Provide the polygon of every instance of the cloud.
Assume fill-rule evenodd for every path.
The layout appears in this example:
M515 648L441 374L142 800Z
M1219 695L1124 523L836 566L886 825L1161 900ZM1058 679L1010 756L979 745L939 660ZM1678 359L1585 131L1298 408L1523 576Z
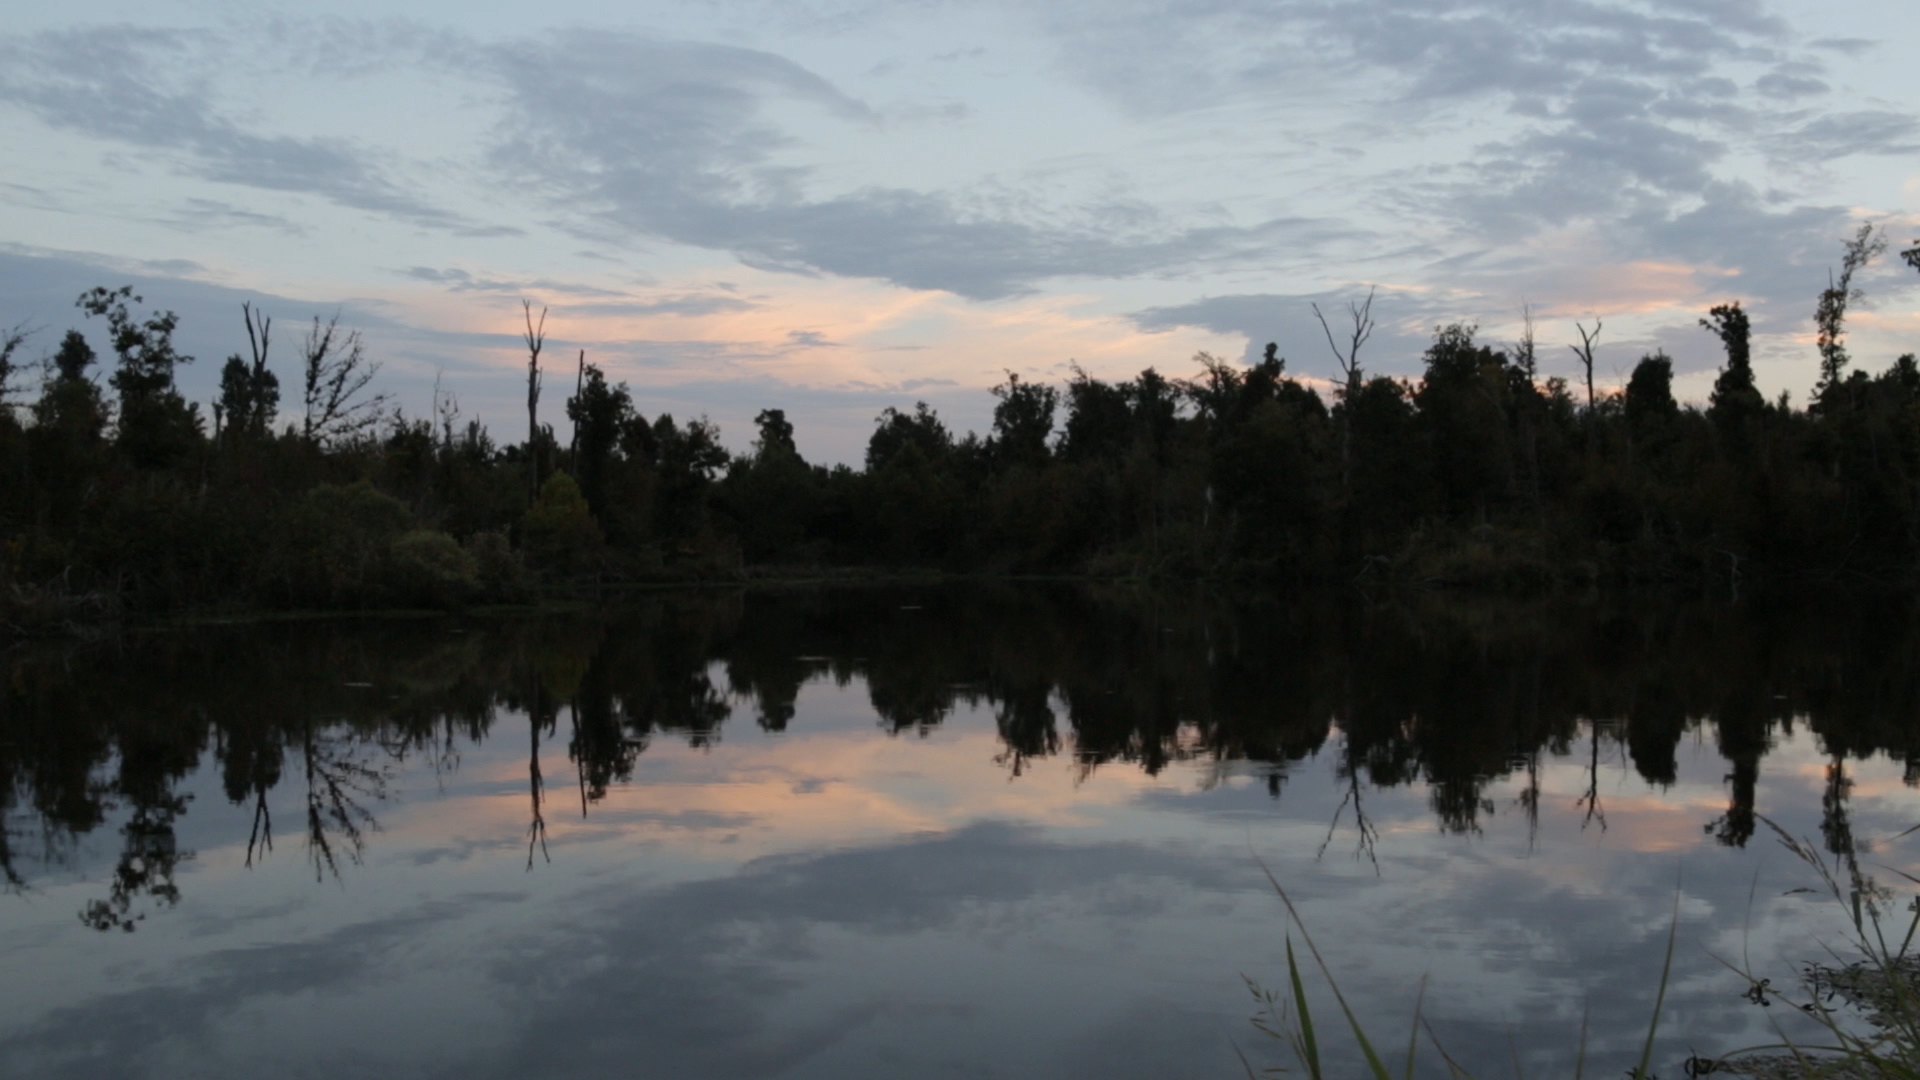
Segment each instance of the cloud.
M629 295L620 291L582 283L565 282L544 278L520 280L478 276L458 268L440 269L416 265L403 272L408 278L443 285L451 293L482 293L521 296L540 294L559 294L588 297L622 298Z
M759 304L735 296L700 293L684 293L628 302L609 302L566 305L562 310L569 314L584 316L635 316L642 317L660 315L692 318L757 310Z
M1748 0L1716 0L1651 8L1608 2L1539 4L1521 0L1401 0L1378 4L1325 4L1302 0L1229 0L1168 6L1142 2L1114 4L1101 17L1062 16L1049 22L1064 67L1133 110L1157 115L1213 106L1225 99L1284 97L1333 82L1356 89L1349 100L1423 114L1447 102L1490 94L1526 98L1562 95L1587 78L1603 74L1670 79L1706 74L1717 61L1769 55L1788 27Z
M1791 304L1803 299L1808 306L1826 278L1821 269L1837 257L1840 243L1853 224L1847 208L1828 205L1771 205L1761 192L1746 184L1716 182L1703 191L1697 204L1681 210L1653 205L1623 217L1615 237L1623 254L1650 258L1668 257L1737 271L1723 285L1734 296ZM1790 317L1769 311L1763 306L1755 312L1759 330L1779 329L1779 318L1800 319L1805 313L1796 309Z
M1858 57L1877 48L1881 43L1871 39L1859 38L1845 38L1823 37L1808 42L1808 47L1838 53L1850 57Z
M1756 0L1712 0L1659 7L1609 1L1539 4L1521 0L1400 0L1374 5L1218 0L1170 7L1144 3L1111 4L1098 18L1056 18L1047 24L1063 68L1125 109L1151 119L1238 105L1255 129L1317 149L1321 140L1365 152L1349 162L1310 154L1304 169L1383 231L1395 217L1448 256L1588 225L1606 235L1607 252L1628 260L1673 259L1701 217L1747 217L1746 226L1789 225L1781 246L1797 245L1804 219L1835 220L1813 197L1827 182L1818 166L1850 154L1911 154L1920 122L1911 110L1848 110L1835 99L1824 77L1829 55L1865 52L1873 43L1829 38L1802 45L1789 25ZM1724 205L1755 155L1772 161L1775 185L1762 209ZM1778 278L1782 248L1757 251L1765 232L1723 238L1750 261L1718 261L1754 277Z
M980 300L1030 293L1040 281L1067 276L1126 277L1187 266L1231 264L1264 254L1280 244L1303 246L1353 230L1322 220L1284 216L1245 226L1184 227L1098 201L1049 209L1044 222L1019 221L947 193L876 187L814 197L810 170L781 158L797 142L765 115L774 104L809 106L834 123L867 126L879 122L873 110L785 58L742 48L602 34L570 34L498 47L493 72L510 90L510 114L491 159L504 172L534 175L531 186L586 234L603 235L607 229L732 253L753 268L877 279L911 288L943 290ZM1131 231L1115 232L1115 219L1135 221Z
M1775 71L1761 77L1755 84L1757 90L1767 97L1786 100L1826 93L1831 88L1825 81L1811 76L1794 74L1789 72Z
M184 200L166 219L171 223L193 229L242 227L267 229L290 235L305 235L306 229L283 216L255 211L223 200L195 197Z
M350 208L375 213L422 227L472 236L515 236L520 230L478 222L437 207L388 180L371 160L371 153L344 140L255 134L221 115L203 78L190 74L204 64L220 62L219 43L204 35L133 27L98 27L42 33L0 41L0 100L24 109L51 127L137 147L181 155L180 168L201 179L272 191L313 195Z
M1818 117L1779 136L1774 145L1780 159L1826 161L1854 154L1904 155L1920 151L1920 120L1909 114L1875 110L1830 114Z

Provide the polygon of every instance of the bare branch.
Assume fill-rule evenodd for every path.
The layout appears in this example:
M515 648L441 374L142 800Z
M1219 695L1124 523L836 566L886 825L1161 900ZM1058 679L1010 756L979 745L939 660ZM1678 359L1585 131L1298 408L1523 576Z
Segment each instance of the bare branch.
M1853 237L1845 242L1842 269L1837 281L1830 275L1830 286L1819 295L1816 310L1817 346L1821 356L1821 378L1816 394L1822 397L1839 383L1850 358L1844 344L1845 320L1850 304L1863 298L1863 292L1853 286L1854 275L1885 250L1887 243L1884 233L1871 223L1863 223Z
M1523 333L1515 348L1515 358L1530 380L1534 377L1537 371L1535 320L1531 311L1531 304L1523 304Z
M253 363L256 370L263 368L265 364L269 346L271 319L263 313L256 322L249 303L243 301L243 316L248 334Z
M24 323L0 331L0 402L4 402L7 396L13 392L12 380L16 367L13 360L13 355L33 331Z
M450 454L454 445L454 434L461 412L456 394L451 389L442 391L442 384L444 369L436 370L433 395L434 408L442 433L443 451Z
M577 422L574 427L571 439L569 459L571 468L577 476L579 469L578 440L579 429ZM572 401L579 401L584 386L584 347L579 352L576 374L576 390Z
M378 422L389 396L382 394L360 397L379 370L379 364L366 357L359 331L340 332L337 314L323 325L317 315L302 348L304 383L304 437L311 445L322 446L360 435Z
M1361 373L1357 359L1359 350L1371 336L1376 324L1369 313L1378 287L1372 286L1364 303L1356 304L1350 301L1348 305L1352 326L1347 347L1344 351L1335 340L1327 320L1316 303L1310 305L1321 325L1324 333L1346 379L1350 391L1358 387Z
M1604 324L1596 318L1596 325L1591 332L1587 331L1582 324L1576 322L1576 328L1583 342L1580 346L1568 346L1579 357L1584 369L1588 400L1588 412L1595 408L1595 395L1593 383L1594 355L1594 348Z
M537 500L539 481L537 406L541 387L541 373L539 369L539 357L544 341L544 324L548 310L544 305L537 327L531 314L531 301L523 299L523 313L526 323L524 339L529 351L528 386L529 437L527 443L529 466L529 504Z

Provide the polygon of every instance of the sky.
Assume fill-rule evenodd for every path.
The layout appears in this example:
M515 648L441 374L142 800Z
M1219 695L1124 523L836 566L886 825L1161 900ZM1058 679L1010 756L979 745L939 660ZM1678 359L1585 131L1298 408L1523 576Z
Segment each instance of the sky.
M1195 373L1197 351L1243 361L1275 341L1294 375L1326 381L1337 369L1311 305L1339 320L1373 288L1378 329L1360 357L1368 373L1414 375L1435 326L1468 321L1492 344L1516 342L1531 311L1545 375L1576 376L1577 325L1603 324L1595 376L1604 390L1655 347L1675 357L1680 397L1703 402L1721 356L1698 320L1711 305L1737 299L1753 314L1761 387L1804 401L1818 373L1811 314L1848 237L1865 222L1887 229L1890 251L1857 280L1865 295L1850 320L1855 361L1871 371L1920 346L1920 277L1895 255L1920 237L1920 8L1900 1L1194 0L1021 5L983 0L460 3L365 3L0 3L0 326L27 325L31 360L84 320L72 300L91 286L133 284L149 305L180 313L186 395L209 401L223 357L246 349L242 301L274 317L272 364L291 388L300 336L317 315L360 330L383 386L411 416L430 414L437 386L507 442L525 438L523 300L547 309L543 419L560 430L579 354L628 386L645 414L708 415L744 451L760 408L784 408L809 459L857 462L879 411L927 400L958 430L984 429L1007 371L1031 380Z

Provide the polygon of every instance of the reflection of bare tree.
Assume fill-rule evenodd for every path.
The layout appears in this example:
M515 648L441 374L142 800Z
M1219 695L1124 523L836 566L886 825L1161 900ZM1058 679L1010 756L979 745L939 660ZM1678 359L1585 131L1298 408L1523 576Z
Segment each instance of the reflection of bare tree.
M264 859L264 853L272 851L272 826L270 809L266 797L266 788L257 789L254 813L246 852L245 867L252 868L257 850Z
M1844 753L1834 752L1826 769L1826 779L1822 797L1821 833L1827 850L1846 871L1848 901L1856 928L1864 928L1863 918L1869 915L1877 917L1880 905L1890 898L1872 877L1861 872L1857 857L1862 847L1853 835L1847 803L1854 782L1846 773Z
M543 811L543 782L539 759L540 737L540 726L536 715L530 710L529 717L530 747L529 766L530 784L531 818L528 835L529 842L526 868L531 871L536 843L541 854L550 863L551 859L547 849L546 828Z
M589 803L588 764L585 755L572 750L582 745L581 713L579 700L577 696L570 704L569 712L572 731L572 746L569 754L575 760L578 791L580 800L580 810L582 821L588 817Z
M1836 752L1826 768L1826 780L1822 798L1822 812L1821 831L1827 850L1831 853L1851 860L1857 851L1846 803L1854 782L1846 774L1844 758Z
M134 902L144 894L169 907L178 903L180 892L172 877L177 864L192 853L178 851L173 821L183 813L191 796L171 796L157 803L138 806L123 829L124 847L115 869L107 899L90 901L80 916L82 923L102 932L117 928L130 933L146 913L131 914Z
M26 889L26 880L15 870L12 840L13 832L10 821L10 800L0 799L0 877L4 877L4 888L7 893L19 893Z
M1586 792L1576 803L1576 807L1584 807L1585 813L1582 823L1582 829L1597 821L1603 832L1607 830L1607 822L1600 800L1598 777L1599 723L1589 720L1590 745L1589 780Z
M1528 850L1530 854L1536 849L1539 824L1539 813L1542 790L1539 768L1539 751L1537 747L1526 756L1527 783L1514 800L1522 809L1528 823Z
M1323 856L1335 834L1340 820L1349 805L1351 805L1357 831L1355 858L1365 855L1373 865L1377 874L1380 870L1375 849L1378 837L1377 829L1366 815L1362 800L1358 769L1350 764L1340 770L1348 782L1348 787L1330 822L1328 832L1315 857Z
M366 832L379 830L377 821L365 802L385 800L390 766L370 764L366 759L372 741L357 732L343 728L318 731L310 722L305 728L302 749L305 768L308 852L318 881L328 873L338 876L337 854L343 854L356 865L361 862Z

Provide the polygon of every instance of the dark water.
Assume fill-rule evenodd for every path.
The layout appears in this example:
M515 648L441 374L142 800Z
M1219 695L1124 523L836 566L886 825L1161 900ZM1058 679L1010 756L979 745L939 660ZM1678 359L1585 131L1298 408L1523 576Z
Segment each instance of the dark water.
M8 895L0 897L0 1076L99 1077L1202 1077L1245 1075L1234 1047L1267 1064L1286 1058L1253 1030L1245 977L1283 985L1285 919L1261 863L1291 892L1348 995L1384 1041L1401 1047L1422 975L1427 1015L1452 1055L1490 1075L1569 1075L1583 1010L1590 1012L1589 1076L1620 1076L1644 1036L1676 903L1679 935L1655 1071L1679 1077L1683 1057L1768 1040L1768 1020L1721 958L1784 981L1846 931L1845 912L1778 843L1768 821L1890 884L1920 865L1908 827L1919 821L1920 622L1895 605L1779 608L1244 601L1204 595L974 586L670 595L572 617L230 627L137 638L108 647L16 652L7 662L0 726Z

